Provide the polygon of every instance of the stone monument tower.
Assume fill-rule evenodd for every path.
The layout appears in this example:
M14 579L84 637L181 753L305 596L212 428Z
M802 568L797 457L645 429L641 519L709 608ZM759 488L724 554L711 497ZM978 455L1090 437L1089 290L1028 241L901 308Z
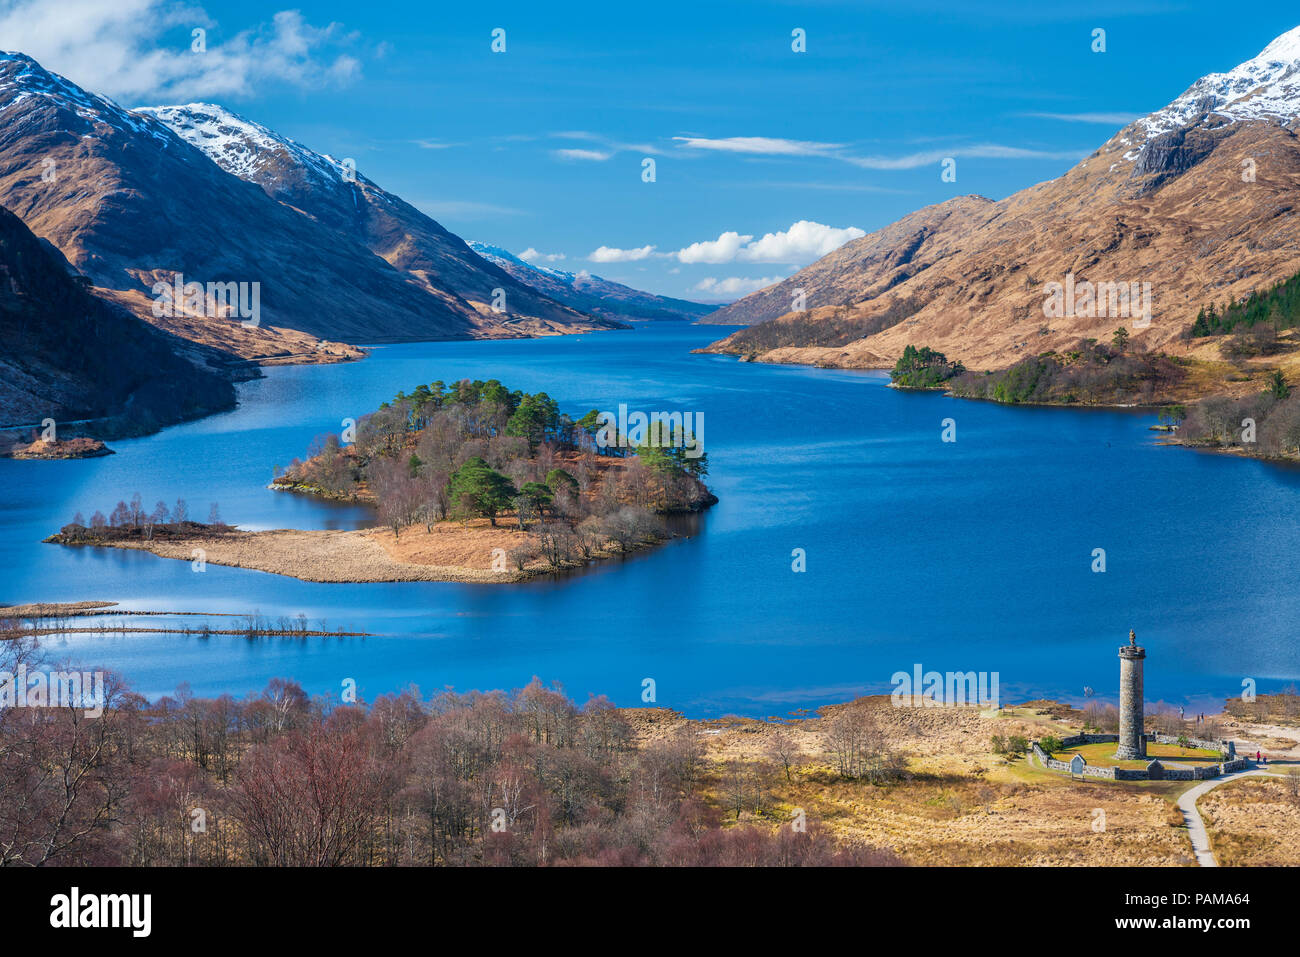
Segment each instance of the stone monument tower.
M1146 740L1144 735L1143 670L1145 649L1136 645L1136 634L1131 629L1128 644L1119 648L1120 670L1119 736L1116 758L1122 760L1134 760L1146 757Z

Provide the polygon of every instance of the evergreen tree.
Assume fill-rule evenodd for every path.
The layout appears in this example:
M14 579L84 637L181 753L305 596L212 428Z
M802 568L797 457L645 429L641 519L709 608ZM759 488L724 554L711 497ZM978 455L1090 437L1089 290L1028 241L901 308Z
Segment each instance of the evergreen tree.
M450 499L454 510L460 515L476 515L489 518L492 525L496 526L496 517L500 511L509 508L519 493L507 477L489 467L482 458L476 456L468 460L453 474L449 484Z

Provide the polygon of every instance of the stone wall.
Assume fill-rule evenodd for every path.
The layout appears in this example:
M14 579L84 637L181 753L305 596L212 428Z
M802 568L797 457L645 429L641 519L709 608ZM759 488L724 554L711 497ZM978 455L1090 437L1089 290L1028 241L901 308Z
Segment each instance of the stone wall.
M1192 738L1188 737L1186 741L1188 746L1194 748L1217 751L1221 753L1235 754L1235 747L1232 742L1224 740L1212 740ZM1148 740L1159 744L1178 745L1183 736L1171 735L1149 732L1145 735Z
M1250 762L1245 758L1231 758L1219 764L1193 768L1169 768L1162 765L1158 777L1154 776L1145 768L1122 768L1085 765L1081 776L1108 780L1129 781L1153 780L1194 781L1210 779L1247 768ZM1061 738L1062 747L1069 748L1086 744L1107 743L1118 743L1120 737L1115 734L1096 734L1082 733ZM1036 740L1031 742L1031 751L1046 768L1070 774L1070 763L1049 757ZM1208 741L1200 739L1187 739L1188 746L1208 750L1216 750L1225 755L1235 755L1235 748L1230 741ZM1148 741L1163 744L1179 744L1179 737L1148 732L1144 736Z

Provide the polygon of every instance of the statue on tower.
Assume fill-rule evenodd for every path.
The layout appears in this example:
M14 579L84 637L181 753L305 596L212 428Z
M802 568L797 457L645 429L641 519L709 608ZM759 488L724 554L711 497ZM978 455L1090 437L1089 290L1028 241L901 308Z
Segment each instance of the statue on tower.
M1135 631L1131 628L1129 637L1130 639L1130 646L1136 646L1136 642Z

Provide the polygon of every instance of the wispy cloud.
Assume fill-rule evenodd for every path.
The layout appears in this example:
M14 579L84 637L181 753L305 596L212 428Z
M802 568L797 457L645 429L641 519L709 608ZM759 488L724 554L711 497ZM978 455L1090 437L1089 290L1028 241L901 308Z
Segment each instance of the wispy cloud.
M593 149L569 148L553 150L554 155L569 159L608 159L619 153L631 152L643 155L663 155L665 151L651 143L638 143L628 142L589 131L557 131L549 135L552 139L564 139L593 144L599 148Z
M125 100L144 98L178 100L248 94L277 82L312 89L349 83L360 74L360 60L351 52L360 38L335 22L319 28L308 23L296 9L276 12L269 24L259 24L219 42L213 19L198 5L167 0L63 0L57 4L39 0L0 0L0 48L23 51L49 68L94 91ZM188 36L179 44L177 34L204 29L206 50L194 51Z
M913 153L900 156L845 156L845 161L861 168L880 170L899 170L912 169L939 163L948 158L987 158L1017 160L1076 160L1091 153L1093 149L1062 151L1048 151L993 144L982 144Z
M1140 114L1120 112L1097 112L1070 114L1043 112L1031 112L1022 114L1026 117L1055 120L1065 122L1124 126L1139 118Z
M711 138L676 136L674 140L682 144L684 148L756 155L779 156L835 156L844 148L843 144L835 144L766 137L732 137L716 139Z
M905 170L938 163L948 157L987 158L1019 160L1042 159L1077 159L1088 154L1092 150L1049 151L994 144L966 145L893 156L858 155L842 144L763 137L731 137L718 139L679 136L673 138L684 148L769 157L808 157L838 160L864 169L885 170Z
M501 216L522 215L525 210L488 203L462 200L435 200L412 201L417 208L436 219L448 218L464 220L486 219Z
M613 153L606 151L574 148L552 150L553 154L561 158L571 160L604 162L612 158Z
M782 181L761 180L757 181L732 182L719 185L737 188L797 190L835 191L907 195L914 191L898 189L863 183L815 181Z

